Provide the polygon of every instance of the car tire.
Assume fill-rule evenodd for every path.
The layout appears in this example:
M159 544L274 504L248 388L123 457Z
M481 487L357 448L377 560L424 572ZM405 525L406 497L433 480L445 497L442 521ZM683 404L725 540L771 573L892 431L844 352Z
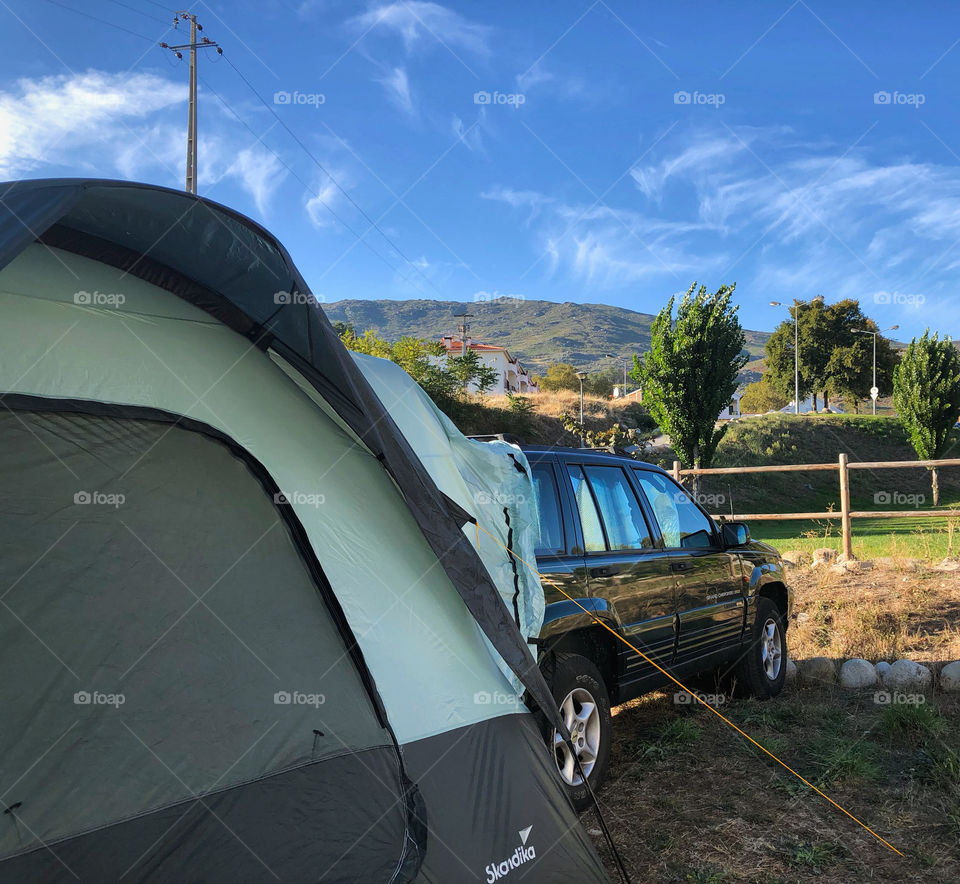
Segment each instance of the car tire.
M582 811L591 805L590 790L597 790L605 778L609 761L612 736L612 726L609 696L601 674L595 665L587 658L578 654L560 652L549 655L540 666L573 739L582 768L588 780L585 784L569 748L559 736L551 723L543 719L542 730L549 749L556 763L556 770L562 786L577 811Z
M741 691L752 697L762 700L769 699L779 694L783 687L786 675L787 652L786 637L782 616L776 605L769 598L761 597L757 599L756 614L748 643L736 668L736 680Z

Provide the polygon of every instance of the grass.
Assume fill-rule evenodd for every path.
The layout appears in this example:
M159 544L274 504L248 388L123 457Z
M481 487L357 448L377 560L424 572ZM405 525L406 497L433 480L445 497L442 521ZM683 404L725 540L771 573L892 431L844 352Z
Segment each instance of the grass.
M960 554L960 520L954 518L916 517L906 516L892 519L856 519L852 521L852 543L854 556L859 559L870 560L878 558L921 559L925 561L939 561L946 557ZM834 520L822 520L814 522L788 521L773 522L757 521L751 523L751 536L755 539L768 543L780 550L800 550L809 556L815 549L826 547L841 550L840 523L839 516Z
M598 795L633 881L706 882L847 882L956 881L960 877L960 757L957 753L960 699L948 695L925 706L887 706L832 688L792 689L769 703L731 699L721 708L734 722L905 854L900 858L830 804L703 709L675 706L669 692L654 694L614 709L614 741L609 779ZM591 811L583 817L588 829L597 828ZM597 849L609 862L604 843L596 837ZM896 717L893 708L910 710Z

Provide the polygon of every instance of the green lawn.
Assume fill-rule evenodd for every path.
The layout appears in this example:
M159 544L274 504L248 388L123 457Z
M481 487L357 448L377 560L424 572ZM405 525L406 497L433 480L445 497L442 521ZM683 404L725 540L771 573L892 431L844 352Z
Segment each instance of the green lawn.
M960 552L960 520L956 519L905 517L893 519L852 519L853 553L859 560L886 556L937 561ZM833 520L812 521L752 522L751 534L754 539L769 543L781 550L796 549L808 552L821 547L840 549L840 517Z

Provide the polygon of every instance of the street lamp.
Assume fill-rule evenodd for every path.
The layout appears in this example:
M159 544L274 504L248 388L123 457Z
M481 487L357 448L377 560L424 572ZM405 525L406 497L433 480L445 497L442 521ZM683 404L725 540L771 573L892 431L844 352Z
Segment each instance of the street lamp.
M626 396L627 386L627 366L626 359L623 358L611 353L605 354L607 358L611 358L620 361L623 369L623 379L622 396Z
M795 343L794 349L795 359L795 414L799 415L799 347L798 328L799 306L803 302L794 298L794 309ZM819 302L823 302L823 296L819 295L812 299L810 303ZM770 301L770 306L778 307L783 306L781 302L777 301Z
M584 424L584 391L583 382L587 376L586 372L581 371L576 373L576 376L580 383L580 441L581 447L585 447Z
M877 386L876 367L876 356L877 336L883 332L895 330L899 329L899 325L894 325L886 329L874 331L865 329L853 329L853 333L869 334L873 336L873 359L872 382L871 394L872 404L872 413L876 416L876 403L879 391Z

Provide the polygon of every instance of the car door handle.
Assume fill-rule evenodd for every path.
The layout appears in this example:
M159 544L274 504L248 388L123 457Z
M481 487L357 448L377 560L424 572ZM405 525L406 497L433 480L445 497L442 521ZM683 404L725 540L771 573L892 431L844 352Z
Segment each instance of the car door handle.
M604 577L612 575L613 571L612 567L603 566L602 566L589 569L589 575L593 577Z
M671 570L678 572L689 570L691 566L688 562L680 561L671 562Z

